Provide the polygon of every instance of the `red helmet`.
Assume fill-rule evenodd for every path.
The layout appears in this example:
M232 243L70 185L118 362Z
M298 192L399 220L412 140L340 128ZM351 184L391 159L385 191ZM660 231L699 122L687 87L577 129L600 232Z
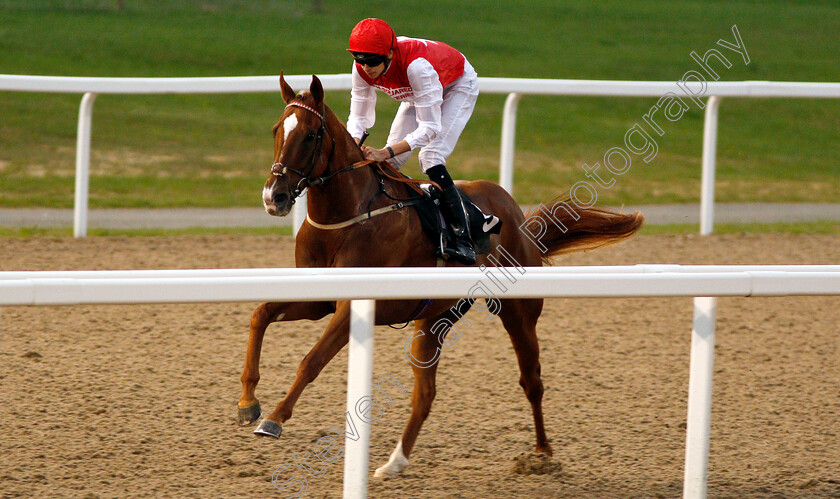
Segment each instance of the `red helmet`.
M354 27L350 34L348 51L353 52L373 53L383 55L387 55L396 43L396 37L394 32L390 26L384 21L374 18L369 18L361 21Z

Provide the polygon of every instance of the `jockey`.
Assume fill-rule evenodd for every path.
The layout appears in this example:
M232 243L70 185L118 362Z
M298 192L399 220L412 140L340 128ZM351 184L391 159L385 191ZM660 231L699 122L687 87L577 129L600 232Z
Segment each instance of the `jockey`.
M375 124L376 88L401 102L384 149L362 146L365 158L376 161L388 161L398 169L406 162L414 149L420 149L419 160L422 171L442 188L442 211L455 235L454 248L447 248L447 253L466 265L474 265L476 256L470 237L465 206L445 166L446 159L453 151L458 139L473 111L478 95L477 74L463 54L442 42L396 36L390 26L382 20L370 18L359 21L350 34L348 51L353 55L351 103L347 128L358 144L366 130Z

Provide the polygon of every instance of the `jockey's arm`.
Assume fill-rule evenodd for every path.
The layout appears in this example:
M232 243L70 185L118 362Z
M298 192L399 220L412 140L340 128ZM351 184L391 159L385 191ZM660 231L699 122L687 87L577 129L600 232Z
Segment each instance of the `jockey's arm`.
M441 129L441 105L443 101L443 89L437 73L431 64L425 59L420 58L412 62L407 69L407 74L413 93L413 98L417 122L417 128L400 142L392 145L390 151L386 148L378 149L362 146L366 158L376 161L384 161L393 157L428 145L437 135Z
M375 120L376 93L374 88L362 79L357 70L354 62L352 70L352 81L350 114L347 121L347 129L350 134L358 144L365 130L373 127Z
M410 150L421 148L429 144L441 130L441 107L443 100L443 89L438 74L430 63L426 59L418 58L407 67L407 76L413 92L413 98L416 114L417 128L404 139Z
M381 149L377 149L366 146L361 146L366 159L368 159L381 162L403 153L411 151L410 145L404 140L392 145L389 152L388 147ZM355 139L358 145L359 139ZM391 153L393 150L393 156Z

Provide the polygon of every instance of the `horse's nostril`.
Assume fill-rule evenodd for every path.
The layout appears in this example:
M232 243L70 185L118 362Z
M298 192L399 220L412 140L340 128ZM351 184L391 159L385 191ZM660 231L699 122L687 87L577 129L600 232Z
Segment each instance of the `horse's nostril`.
M288 199L288 195L285 193L277 193L273 196L273 200L276 205L282 205L286 203Z

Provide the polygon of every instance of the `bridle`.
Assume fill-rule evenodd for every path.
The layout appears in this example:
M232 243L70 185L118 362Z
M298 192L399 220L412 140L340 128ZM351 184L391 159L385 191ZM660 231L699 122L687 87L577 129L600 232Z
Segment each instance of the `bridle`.
M342 170L324 176L313 178L310 177L314 171L318 158L321 154L322 145L324 136L329 134L326 128L326 121L323 113L307 105L297 102L291 102L285 108L298 107L306 110L314 114L320 119L321 125L316 133L314 149L308 165L308 171L305 172L301 169L296 169L286 166L279 162L274 163L271 168L271 175L279 177L285 175L289 172L299 175L300 179L294 189L290 189L291 203L294 204L296 200L308 187L320 185L334 175L338 173ZM330 139L332 144L330 156L327 160L328 163L335 150L335 139L330 135Z

